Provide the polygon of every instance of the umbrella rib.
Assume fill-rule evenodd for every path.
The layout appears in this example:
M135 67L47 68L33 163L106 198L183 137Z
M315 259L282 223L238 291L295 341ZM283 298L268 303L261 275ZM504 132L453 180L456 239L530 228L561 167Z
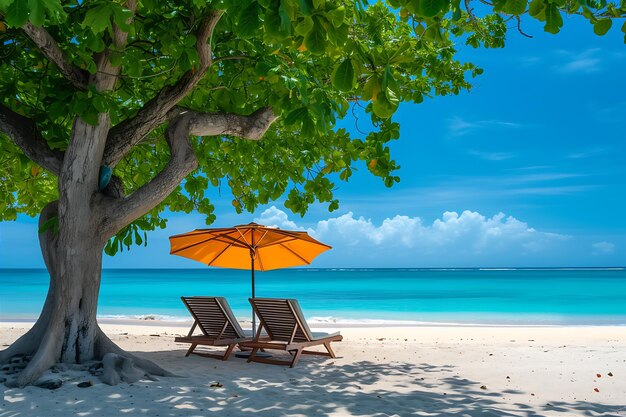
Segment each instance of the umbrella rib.
M264 269L263 262L260 256L256 256L257 259L258 257L259 267L262 272ZM265 229L264 233L258 241L260 243L265 237L268 233L267 229L266 231ZM255 251L255 255L257 255L257 245L254 249Z
M276 245L281 245L286 242L301 240L301 241L310 243L311 244L322 246L331 249L329 248L333 248L330 246L317 241L314 242L306 240L300 239L297 237L292 237L289 239L275 242L262 246L263 247L268 247Z
M219 236L222 237L230 241L231 244L236 246L241 247L249 248L251 247L249 243L246 241L240 245L236 245L241 241L237 239L228 235L224 234Z
M212 235L212 237L208 239L183 247L174 251L170 252L171 254L175 254L181 251L200 245L208 242L214 240L218 240L221 238L231 239L231 245L235 242L237 242L237 240L228 236L224 235ZM228 243L230 242L226 242L222 241L224 243ZM181 237L185 235L180 235ZM246 246L244 247L248 247L250 246Z
M268 233L268 230L265 230L263 235L261 237L256 244L256 247L261 246L259 245L260 243L265 237Z
M292 253L308 265L311 263L311 262L304 258L299 254L293 250L286 246L281 243L280 244L281 246L286 249Z
M232 246L233 246L234 242L232 242L221 251L208 263L207 264L209 267L214 262L227 250Z
M217 237L213 236L211 238L198 242L195 243L170 252L171 254L175 254L181 251L195 246L200 245L215 239ZM185 235L180 235L180 237L183 237Z
M234 246L239 246L235 244L239 242L240 241L236 239L226 235L225 234L224 238L232 240L231 241L231 243L227 246L214 257L207 265L210 266L214 262L226 251L231 247ZM244 245L244 247L250 248L250 246Z
M239 228L235 227L235 228L240 235L241 237L244 241L248 248L253 249L252 246L247 240L245 236L241 231ZM251 229L246 229L246 231L251 231ZM236 238L231 238L234 239Z

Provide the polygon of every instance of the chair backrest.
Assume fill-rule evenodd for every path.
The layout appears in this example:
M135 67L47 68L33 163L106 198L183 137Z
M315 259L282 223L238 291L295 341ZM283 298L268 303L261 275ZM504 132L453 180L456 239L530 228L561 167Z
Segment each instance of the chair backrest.
M213 297L196 296L192 297L181 297L181 299L198 325L201 331L207 336L217 338L222 332L221 339L233 339L245 337L244 332L235 317L226 299L222 297ZM223 325L228 322L225 329Z
M313 337L299 305L298 301L293 299L250 298L249 300L256 314L259 318L270 338L274 340L288 342L298 342L311 341Z

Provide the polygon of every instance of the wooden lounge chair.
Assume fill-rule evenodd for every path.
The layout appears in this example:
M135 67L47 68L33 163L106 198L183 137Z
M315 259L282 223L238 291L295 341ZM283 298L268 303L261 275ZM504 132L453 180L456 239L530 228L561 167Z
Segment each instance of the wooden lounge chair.
M250 298L249 300L256 314L259 318L260 324L253 341L243 343L246 348L253 348L247 362L253 361L279 365L289 365L292 369L297 363L301 354L307 354L327 356L332 358L336 357L331 347L331 342L340 341L344 338L338 333L317 335L311 332L296 299L284 299ZM292 361L279 360L256 356L259 349L264 350L285 350L292 355ZM304 350L308 347L324 345L326 352ZM262 334L263 328L266 334Z
M249 341L253 338L245 336L243 331L232 312L225 298L219 297L180 297L194 319L194 323L191 328L187 336L179 337L175 337L175 342L186 343L192 344L185 356L188 356L193 353L202 356L220 359L226 361L237 345L244 341ZM213 354L202 352L193 352L198 345L215 346L229 346L223 355ZM194 331L197 327L202 331L202 335L193 335Z

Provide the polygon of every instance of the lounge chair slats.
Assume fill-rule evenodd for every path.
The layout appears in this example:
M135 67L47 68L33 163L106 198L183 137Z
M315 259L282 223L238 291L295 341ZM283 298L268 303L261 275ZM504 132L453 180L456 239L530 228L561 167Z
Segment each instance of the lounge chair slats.
M337 333L331 335L317 336L311 332L297 301L293 299L282 299L252 298L248 299L260 321L260 325L253 341L242 343L243 347L253 348L247 362L253 361L294 367L297 363L301 354L310 354L326 356L334 358L335 354L329 345L333 342L342 340L342 336ZM292 353L292 361L285 361L255 356L259 349L269 349L284 350ZM305 350L305 348L318 345L323 345L327 352L321 352ZM268 336L262 335L263 328Z
M187 356L193 353L202 356L210 357L227 360L230 355L236 346L242 342L251 339L246 337L225 298L220 297L180 297L194 319L194 323L188 335L183 337L176 337L174 341L182 343L190 343L191 345L186 355ZM229 346L223 355L217 355L201 352L193 352L198 345L219 346ZM203 335L193 335L194 331L197 326Z

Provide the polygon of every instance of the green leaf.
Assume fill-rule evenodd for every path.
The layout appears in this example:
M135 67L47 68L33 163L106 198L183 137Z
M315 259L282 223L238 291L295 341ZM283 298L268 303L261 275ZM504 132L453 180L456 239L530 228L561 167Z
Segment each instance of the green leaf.
M283 121L283 123L287 126L292 125L299 122L303 122L308 115L308 109L304 107L299 108L292 111L287 115Z
M313 5L312 0L300 0L300 9L303 16L309 16L312 14L313 10Z
M116 236L108 241L104 249L105 253L110 256L114 256L118 251L120 246L119 244L119 240Z
M545 8L545 4L543 0L532 0L529 5L529 15L533 17L537 17Z
M334 27L338 27L342 25L344 23L345 15L345 6L341 6L337 8L332 10L330 10L327 14L327 15L330 21Z
M53 230L54 234L58 234L59 227L59 220L58 216L54 216L47 220L39 227L38 231L40 234L45 232L51 229Z
M457 22L461 19L462 15L462 11L460 7L456 7L453 10L452 22Z
M25 0L16 0L6 9L7 13L4 18L5 22L10 26L15 27L20 27L24 25L28 19L29 15L27 1Z
M45 10L43 2L40 0L28 0L28 5L30 9L29 21L36 26L42 26L45 21ZM17 0L20 1L25 1L23 0Z
M297 25L296 25L295 29L294 29L297 34L301 36L306 36L313 28L314 23L312 18L311 18L307 16Z
M89 28L95 35L103 32L107 29L112 30L111 18L114 12L113 8L111 4L98 4L88 10L81 25L83 29Z
M278 13L280 17L280 30L283 34L287 34L288 35L291 31L291 22L289 16L285 7L284 2L281 2L280 7L279 5Z
M136 228L134 232L135 242L137 245L141 245L143 242L143 240L137 229Z
M312 0L313 7L315 10L319 10L324 7L326 0Z
M427 18L436 16L438 14L448 6L449 2L444 0L420 0L418 7L418 13L422 16Z
M281 19L278 13L274 11L269 11L264 17L264 27L265 33L271 36L275 40L284 38L285 34L280 30L281 24Z
M394 91L389 88L385 90L380 92L377 97L377 100L373 102L373 110L376 115L381 118L387 118L391 117L396 110L399 104L399 100L397 96Z
M349 25L343 25L336 27L333 25L329 25L327 32L327 37L330 42L336 46L343 47L347 41L348 37L349 29Z
M527 0L507 0L504 6L503 11L508 14L513 15L522 15L526 10Z
M13 0L0 0L0 10L7 10L7 8L15 1Z
M238 17L237 28L237 33L243 38L249 38L255 35L258 30L260 26L259 9L258 3L255 1L250 4L250 5L243 9Z
M312 29L304 39L304 45L311 53L319 55L325 52L326 44L326 34L322 26L316 18Z
M493 0L492 5L493 3L493 10L498 13L503 12L503 10L506 4L507 0Z
M92 103L94 107L98 112L103 113L107 112L109 110L108 105L105 98L101 95L95 95L92 100Z
M131 10L124 8L116 4L113 10L113 19L115 23L122 31L127 32L131 29L131 27L128 22L131 17L132 19L133 13Z
M438 23L436 24L430 24L424 33L424 38L433 42L440 42L444 39L443 38L441 31L441 27Z
M46 14L51 22L55 23L59 23L64 22L67 16L64 10L60 0L41 0L43 3L46 10Z
M610 19L599 19L594 25L593 29L595 34L601 36L605 35L611 27L612 25L612 20Z
M346 58L337 66L333 74L332 80L333 84L338 90L346 92L352 90L355 82L355 73L354 68L352 62L350 58Z
M266 77L272 69L273 67L272 65L264 61L259 61L255 66L255 73L259 76Z
M561 14L556 4L552 3L547 6L545 11L546 17L546 23L544 27L545 31L553 34L557 34L562 26L563 22Z
M315 132L316 132L314 123L313 122L307 112L307 114L302 123L302 127L300 131L301 135L304 137L310 137L314 136Z
M373 74L367 81L363 87L362 96L362 100L370 100L374 101L377 100L378 95L381 89L381 82L379 78L376 74Z

